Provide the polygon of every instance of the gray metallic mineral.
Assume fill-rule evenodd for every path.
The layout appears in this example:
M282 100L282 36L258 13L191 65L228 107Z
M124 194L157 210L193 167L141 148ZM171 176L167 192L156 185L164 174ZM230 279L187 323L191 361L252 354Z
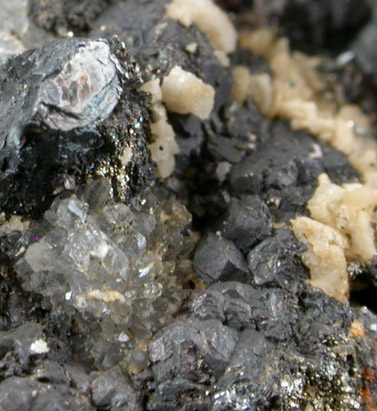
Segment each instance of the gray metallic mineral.
M138 89L140 85L137 67L123 47L117 41L73 39L67 39L52 43L39 49L29 51L5 61L0 69L0 164L2 172L0 176L0 207L7 212L39 216L50 203L54 195L64 188L74 189L89 174L106 176L111 182L114 190L122 199L126 199L151 179L151 167L146 143L148 134L148 97Z
M48 78L41 84L40 93L40 101L38 112L50 128L68 131L78 127L85 127L97 120L104 120L118 103L121 92L120 82L115 67L120 64L111 54L109 45L102 41L92 41L85 45L81 45L71 59L66 62L58 75Z
M216 281L226 281L230 278L236 278L245 281L249 278L249 274L247 265L241 253L232 242L216 235L210 232L207 236L202 239L195 251L193 262L195 270L203 280L205 282L210 284Z

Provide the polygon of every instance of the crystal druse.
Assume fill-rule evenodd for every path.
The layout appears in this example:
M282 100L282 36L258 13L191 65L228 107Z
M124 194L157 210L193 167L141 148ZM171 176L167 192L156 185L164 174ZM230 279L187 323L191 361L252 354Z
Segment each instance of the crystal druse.
M43 295L46 306L62 316L74 317L78 327L77 332L85 335L87 348L98 363L108 367L120 361L122 347L132 339L139 341L151 338L154 333L167 322L178 308L185 292L176 280L180 265L190 271L187 258L196 242L187 229L192 218L184 206L160 191L148 191L143 198L129 206L111 201L111 188L106 180L96 180L87 187L81 199L74 196L55 200L50 209L46 212L42 223L24 231L15 246L18 251L15 269L25 289Z

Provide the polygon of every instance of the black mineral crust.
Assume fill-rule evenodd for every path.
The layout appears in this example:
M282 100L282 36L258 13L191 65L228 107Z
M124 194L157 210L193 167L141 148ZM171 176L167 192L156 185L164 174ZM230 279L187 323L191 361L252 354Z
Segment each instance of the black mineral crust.
M66 0L62 1L48 0L29 0L29 10L31 19L40 27L55 34L64 35L71 31L76 34L83 34L89 31L94 22L99 15L111 5L120 0Z
M88 174L99 174L110 178L115 191L121 198L126 199L146 185L152 179L152 169L146 144L148 136L148 109L149 97L139 90L140 83L137 66L117 41L74 39L67 39L52 43L39 49L28 51L16 57L8 59L0 68L1 119L0 124L1 141L0 162L1 166L0 185L0 208L8 212L40 216L50 203L54 195L63 189L73 189L83 181Z

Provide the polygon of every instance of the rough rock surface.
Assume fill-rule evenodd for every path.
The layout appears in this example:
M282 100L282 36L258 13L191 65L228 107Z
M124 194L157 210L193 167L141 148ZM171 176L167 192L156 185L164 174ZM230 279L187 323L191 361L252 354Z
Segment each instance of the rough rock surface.
M298 47L307 52L315 52L322 48L332 49L336 51L344 50L346 46L354 37L357 32L370 19L371 9L371 2L350 0L345 1L333 0L323 0L317 1L303 0L294 0L292 1L286 1L278 18L279 23L291 40L294 47ZM299 14L300 18L296 19Z
M2 136L0 190L0 224L0 410L41 409L72 410L269 410L294 409L373 410L377 403L375 342L377 330L375 295L377 288L376 262L349 264L351 292L349 305L343 305L308 284L309 272L301 261L305 248L291 232L290 220L298 215L308 215L307 203L317 187L317 177L324 172L338 185L358 181L359 177L344 155L305 132L292 131L287 121L266 119L251 98L238 105L232 98L232 68L244 64L252 74L273 74L265 60L239 48L226 59L214 51L205 34L194 26L186 27L165 17L166 0L29 1L31 20L55 35L86 34L88 39L64 39L7 60L0 68L0 103ZM335 9L336 1L253 2L253 14L249 15L251 1L227 0L219 1L239 22L274 21L297 42L322 51L329 37L347 46L366 21L367 2L361 2L355 13L353 0ZM176 65L196 76L215 90L215 104L209 118L161 109L180 150L173 175L163 180L155 180L148 150L151 96L140 91L141 84L155 78L159 85ZM342 84L329 83L372 111L376 101L364 92L373 76L373 42L365 44L362 31L359 46L370 58L370 66L360 64L361 56L348 64L328 57L323 68L325 75L335 74ZM25 50L30 47L25 39L32 21L22 14L7 13L3 40L17 27L17 40ZM301 10L305 26L291 24L293 11ZM118 35L119 41L98 39ZM28 214L25 219L8 213ZM257 16L254 7L263 4Z
M36 24L42 28L55 34L64 35L71 31L77 35L83 34L89 31L95 20L107 8L119 0L66 0L62 1L44 0L29 0L29 10L31 18Z
M152 173L149 155L146 146L148 135L148 98L139 89L138 67L116 41L67 39L9 59L0 68L0 92L2 96L0 107L2 118L0 123L1 137L0 163L2 172L0 180L0 206L6 211L39 216L50 203L54 194L65 188L73 188L89 174L100 173L112 179L113 189L125 199L151 181ZM124 150L131 150L132 163L122 164L121 157Z
M353 315L349 309L311 289L303 287L298 293L292 293L275 288L260 289L235 282L225 282L210 286L207 290L194 294L190 305L192 313L189 318L179 320L158 334L149 349L156 390L148 403L147 409L184 409L186 404L204 409L228 410L244 408L255 409L286 409L303 408L309 401L315 409L325 409L325 404L330 405L335 409L357 409L361 404L357 394L361 383L360 374L354 378L358 363L357 342L348 336L348 329ZM214 387L209 399L206 393L209 384ZM332 395L324 387L329 383L332 387ZM208 337L217 335L215 342ZM337 355L333 356L335 346ZM315 375L322 375L320 380ZM315 317L316 321L308 320Z
M242 13L249 12L249 20L253 23L274 25L284 35L289 37L294 47L309 53L333 52L337 53L346 49L357 34L370 20L374 3L367 0L358 1L354 0L278 0L256 1L251 2L247 0L218 0L219 4L226 9L240 16L242 21Z

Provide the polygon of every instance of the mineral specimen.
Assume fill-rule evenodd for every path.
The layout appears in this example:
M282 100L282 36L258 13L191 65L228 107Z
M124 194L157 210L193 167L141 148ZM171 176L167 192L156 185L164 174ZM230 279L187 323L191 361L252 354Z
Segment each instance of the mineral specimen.
M251 274L252 284L259 286L280 286L282 288L296 290L299 284L307 279L306 273L302 268L301 258L303 247L296 243L290 230L276 230L273 236L268 237L250 251L247 256L248 266Z
M152 138L153 142L148 147L151 152L152 160L156 163L157 169L157 175L161 178L167 178L173 173L176 164L174 155L179 153L179 148L176 142L174 130L168 121L166 108L162 103L162 92L159 79L156 78L147 82L142 86L142 90L150 93L152 98L152 113L153 121L150 126L151 128Z
M71 37L9 59L1 67L1 129L5 141L0 188L0 220L0 410L156 410L375 410L377 393L375 342L377 331L375 229L377 154L372 119L346 101L349 95L371 114L376 110L373 39L375 14L365 28L370 1L362 1L354 13L355 1L348 1L337 11L338 0L287 1L199 0L29 0L29 10L12 16L11 9L21 11L18 0L6 7L8 22L3 24L3 37L27 49L48 39L45 29L57 36ZM361 34L353 49L333 58L334 46L346 47L361 28ZM317 59L296 51L294 47L319 49L328 55ZM35 21L46 39L26 39ZM305 27L293 21L291 13L300 9ZM287 39L276 36L283 31L293 38L293 50ZM275 28L261 26L266 22L277 24ZM228 16L219 5L235 12ZM76 39L77 32L89 39ZM157 168L153 177L152 160Z
M65 188L73 189L89 174L104 174L111 180L114 190L123 198L127 198L151 181L152 170L146 145L148 137L148 98L139 89L138 67L116 41L67 39L9 59L0 68L0 92L2 96L0 107L2 118L0 122L1 140L0 160L2 173L0 179L0 207L7 212L40 216L56 193ZM131 162L123 161L125 151L129 152Z
M245 261L241 253L232 242L217 236L211 233L200 242L195 252L194 259L193 261L195 269L205 282L210 284L217 281L225 281L231 278L243 279L248 277L248 269Z
M93 38L106 36L117 35L129 48L141 68L144 80L151 80L152 74L162 80L177 66L185 72L193 74L200 80L214 89L215 93L214 109L211 114L217 113L229 96L229 92L231 88L231 81L228 68L222 66L215 54L205 35L194 27L185 28L177 22L167 18L165 6L169 3L165 0L148 0L141 2L133 0L120 3L107 10L97 21L90 35ZM196 45L194 53L190 51L190 45ZM203 14L203 10L198 9L198 12ZM204 3L211 3L209 0ZM198 101L198 105L202 103Z
M226 212L219 220L217 227L218 229L226 239L233 241L240 250L245 253L266 237L271 232L272 218L268 208L264 202L257 196L244 196L239 199L233 198L230 202Z
M162 95L162 100L166 105L169 111L184 114L194 114L203 120L209 118L214 104L214 97L215 93L213 88L194 76L192 73L184 71L181 67L177 66L176 65L164 79L161 87Z
M105 179L100 186L94 182L99 202L91 207L84 201L74 196L56 200L45 214L43 221L24 232L18 246L23 248L17 257L16 270L25 290L43 294L47 303L54 310L70 317L74 316L81 334L97 335L95 340L85 342L97 362L106 367L117 364L106 358L111 347L111 355L120 361L116 351L121 351L124 344L135 338L139 340L150 338L156 329L167 322L177 308L184 293L174 274L179 263L195 244L189 233L181 233L190 222L190 215L183 206L171 199L158 200L152 192L138 205L131 207L121 204L111 204L111 198L107 199L108 205L100 207L109 191ZM89 317L92 321L98 321L98 326L87 329L85 322ZM159 307L165 307L163 316L159 312ZM93 196L90 186L85 193Z

